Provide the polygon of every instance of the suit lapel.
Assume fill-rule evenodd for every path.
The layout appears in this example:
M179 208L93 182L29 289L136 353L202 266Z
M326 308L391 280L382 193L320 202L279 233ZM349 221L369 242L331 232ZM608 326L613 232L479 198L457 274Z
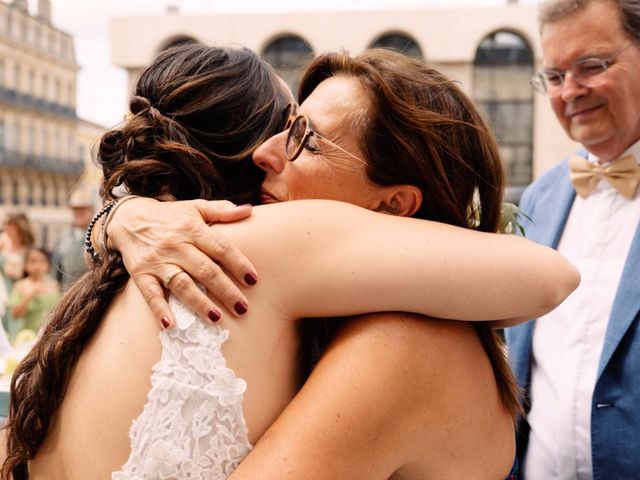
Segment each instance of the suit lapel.
M636 230L627 258L613 304L607 328L598 370L598 380L606 366L623 337L640 310L640 223Z
M561 172L547 188L539 192L535 201L537 208L532 213L532 222L525 221L525 235L528 239L553 248L557 247L576 195L575 190L570 182L568 162L565 161ZM535 325L535 320L507 329L506 334L508 338L512 367L521 387L526 390L529 380L533 332Z
M569 178L569 173L568 162L565 162L563 170L554 183L545 191L541 193L541 197L548 197L539 199L539 204L544 206L542 211L534 218L534 227L530 234L525 235L530 239L553 248L557 248L559 242L576 195L575 190L572 185Z

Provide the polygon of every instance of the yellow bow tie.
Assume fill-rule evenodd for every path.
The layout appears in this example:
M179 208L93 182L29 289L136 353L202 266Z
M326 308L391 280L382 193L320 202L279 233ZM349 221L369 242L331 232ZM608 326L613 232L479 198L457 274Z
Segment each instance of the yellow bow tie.
M596 187L600 179L604 178L622 195L628 199L633 198L640 182L640 168L633 155L627 155L613 161L604 167L597 163L591 163L582 157L573 155L569 161L571 172L571 180L577 193L584 198L591 194Z

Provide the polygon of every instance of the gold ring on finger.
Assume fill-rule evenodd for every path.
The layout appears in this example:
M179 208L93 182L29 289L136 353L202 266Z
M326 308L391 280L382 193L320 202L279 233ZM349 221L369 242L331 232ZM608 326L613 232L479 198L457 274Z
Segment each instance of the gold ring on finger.
M173 272L166 275L164 277L162 281L163 284L166 290L167 288L168 290L170 282L172 281L174 277L181 273L186 273L184 269L179 268Z

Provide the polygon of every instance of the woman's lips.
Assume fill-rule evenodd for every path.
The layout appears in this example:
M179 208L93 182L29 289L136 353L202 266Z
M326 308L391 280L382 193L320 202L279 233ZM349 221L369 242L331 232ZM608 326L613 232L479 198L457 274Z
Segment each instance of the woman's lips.
M273 203L280 202L282 201L266 190L261 188L260 193L260 199L261 203L265 204L266 203Z

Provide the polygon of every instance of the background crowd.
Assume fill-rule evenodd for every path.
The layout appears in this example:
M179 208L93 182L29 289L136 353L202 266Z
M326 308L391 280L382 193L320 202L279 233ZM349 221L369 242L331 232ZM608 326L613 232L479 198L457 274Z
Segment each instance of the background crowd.
M56 304L62 294L87 268L83 257L85 232L95 208L95 195L91 190L79 187L70 196L68 204L72 214L73 222L59 237L55 250L51 252L42 246L35 243L35 236L27 214L23 212L10 213L4 219L0 236L0 314L2 318L2 327L0 331L0 355L8 354L13 346L32 341L37 335L46 316Z

